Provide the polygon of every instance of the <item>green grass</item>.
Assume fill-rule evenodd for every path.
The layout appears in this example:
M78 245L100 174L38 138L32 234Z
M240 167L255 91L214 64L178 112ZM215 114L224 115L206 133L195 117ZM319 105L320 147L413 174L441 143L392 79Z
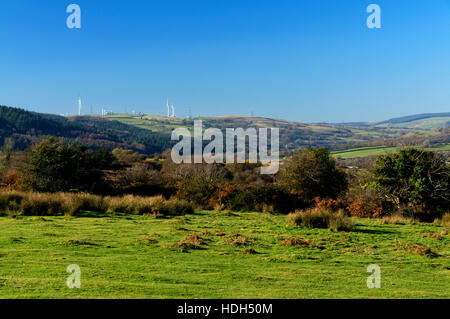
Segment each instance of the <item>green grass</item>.
M342 151L335 151L331 152L332 156L343 159L348 159L360 157L375 156L381 155L389 153L396 152L397 148L395 147L386 147L380 146L378 147L365 147L350 149ZM450 144L445 144L447 145L442 145L438 147L424 148L425 150L432 151L450 151Z
M38 217L0 218L0 298L407 298L450 298L449 235L434 239L426 235L444 231L443 227L432 224L384 225L378 220L357 219L356 231L346 233L286 226L286 216L255 213L226 214L214 212L198 212L193 215L166 219L138 216L119 216L71 218L57 217L42 218ZM400 244L429 246L437 250L440 256L436 257L418 255L401 248L395 251L395 236L397 232ZM78 264L81 268L81 289L66 288L66 267L71 264ZM381 266L381 289L368 289L366 267L373 263ZM194 249L175 247L188 235L195 231L203 245ZM292 237L300 238L304 244L297 246L283 246L283 240ZM253 248L258 254L243 254L243 250Z
M412 121L399 123L390 123L376 124L376 126L381 127L390 127L409 128L413 128L418 129L416 128L425 129L430 129L438 127L445 127L450 121L450 117L432 117L434 118L429 118Z

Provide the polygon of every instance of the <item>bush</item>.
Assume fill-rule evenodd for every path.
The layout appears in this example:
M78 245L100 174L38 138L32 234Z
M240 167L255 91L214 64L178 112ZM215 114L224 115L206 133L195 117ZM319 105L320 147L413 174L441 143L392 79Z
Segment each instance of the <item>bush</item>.
M304 210L297 211L288 215L288 224L294 226L301 226L309 228L327 228L335 231L339 231L343 230L346 231L353 230L355 226L353 220L346 216L342 210L336 213L327 210L316 208L312 208Z
M299 154L287 159L281 169L279 179L280 183L286 186L290 192L297 195L306 202L312 202L315 197L330 198L336 199L340 195L344 193L348 188L348 182L345 172L338 168L335 161L328 151L324 149L308 149Z
M376 189L384 196L389 199L399 207L403 206L412 205L418 207L422 206L422 211L430 215L427 219L432 220L436 217L441 217L443 213L447 210L450 204L450 165L446 164L446 159L436 153L412 148L407 148L393 154L379 156L376 160L374 172Z
M383 216L384 214L383 206L381 202L377 201L371 202L373 201L368 201L362 198L359 198L354 201L348 205L348 209L350 216L354 217L367 218L377 218Z
M34 190L53 193L63 191L70 191L74 190L83 191L91 191L98 190L103 183L103 174L102 169L108 169L108 161L112 161L114 158L106 156L110 153L100 150L95 153L83 146L73 146L62 142L53 138L47 138L33 148L31 161L27 176L28 182Z
M273 184L268 184L261 186L254 185L252 186L245 186L237 188L235 192L228 200L225 204L226 208L235 211L254 211L276 213L281 213L285 214L299 207L304 207L300 201L284 187Z
M0 193L0 210L7 211L19 211L20 209L21 203L24 197L25 196L21 193L15 192L7 192L3 193Z
M335 212L341 210L346 210L347 208L347 203L345 200L341 199L332 199L328 198L324 199L319 197L315 197L317 198L314 198L315 206L316 208L334 211Z

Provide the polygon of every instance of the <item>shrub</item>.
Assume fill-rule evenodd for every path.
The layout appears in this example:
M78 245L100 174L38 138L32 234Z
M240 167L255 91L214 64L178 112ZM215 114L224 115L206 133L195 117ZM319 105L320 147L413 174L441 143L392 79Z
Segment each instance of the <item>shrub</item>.
M387 198L399 206L412 204L416 206L423 206L423 211L430 215L429 220L442 216L443 212L448 209L450 202L450 165L447 165L445 158L437 153L411 148L407 148L393 154L379 156L376 160L374 172L376 189Z
M13 170L9 172L9 173L5 175L4 179L4 183L7 188L12 189L16 188L22 183L22 179L20 178L18 173L14 170Z
M70 191L74 190L87 191L92 191L97 188L103 181L103 176L102 169L107 169L108 164L106 158L108 152L100 151L94 153L84 146L73 146L62 142L54 138L47 138L34 147L27 177L33 189L39 191L49 192ZM112 162L112 157L108 159Z
M301 226L309 228L327 228L331 230L338 231L344 230L346 231L353 230L355 226L353 220L345 215L343 211L340 211L336 213L327 210L316 208L312 208L304 210L297 211L288 215L288 224L294 226Z
M303 207L295 195L289 193L287 189L281 186L272 184L261 186L256 185L248 186L243 186L237 189L234 195L230 197L226 205L228 209L236 211L255 211L275 213L281 213L285 214L298 207Z
M346 201L342 199L338 199L324 198L316 197L315 199L314 197L315 207L322 209L334 211L345 210L347 209L347 203Z
M21 193L15 192L7 192L3 193L0 193L0 210L9 211L19 211L20 209L21 203L24 197L25 196Z
M382 203L378 201L373 202L362 199L364 198L359 198L354 201L348 205L348 209L350 216L354 217L369 218L376 218L381 217L384 213Z
M280 170L279 181L288 188L290 192L297 195L306 202L311 202L315 197L330 198L336 198L348 189L348 182L345 172L338 168L335 161L328 151L322 148L320 149L308 149L299 154L287 159Z

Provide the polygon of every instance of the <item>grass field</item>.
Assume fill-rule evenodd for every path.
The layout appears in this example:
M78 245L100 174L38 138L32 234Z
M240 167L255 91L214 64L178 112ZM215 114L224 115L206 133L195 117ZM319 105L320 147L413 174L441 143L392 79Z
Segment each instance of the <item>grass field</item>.
M396 152L397 148L395 147L385 147L379 146L381 147L365 147L350 149L342 151L334 151L330 153L335 157L343 159L349 159L359 157L376 156ZM437 147L429 148L425 148L425 150L432 151L450 151L450 144L446 144L448 145L444 145Z
M407 298L450 298L450 242L442 226L435 224L418 224L396 225L382 224L380 220L357 219L356 230L348 233L286 226L286 216L255 213L243 213L229 214L203 211L190 215L168 219L139 216L67 217L36 217L0 218L0 298ZM66 288L66 267L71 264L78 264L81 268L81 289ZM381 289L367 289L366 280L369 275L366 271L368 264L378 264L381 268ZM430 246L434 252L423 255L417 254L412 245ZM194 233L197 246L176 245ZM284 246L283 241L290 238L298 238L298 246ZM243 254L247 249L254 249L255 254ZM395 250L396 233L399 244Z

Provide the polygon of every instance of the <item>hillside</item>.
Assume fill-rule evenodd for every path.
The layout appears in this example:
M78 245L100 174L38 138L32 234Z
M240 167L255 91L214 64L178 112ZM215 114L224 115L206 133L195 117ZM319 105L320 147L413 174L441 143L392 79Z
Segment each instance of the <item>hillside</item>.
M173 143L170 139L170 135L173 129L180 127L193 128L194 119L171 118L160 116L150 115L142 116L127 114L110 115L102 117L96 116L77 116L67 117L31 112L16 108L0 106L0 147L4 142L6 138L14 139L15 149L20 150L25 149L35 142L46 136L58 136L74 143L82 143L94 148L124 148L148 154L159 153L169 148ZM359 147L375 146L420 145L425 144L434 147L450 143L448 128L429 128L401 127L396 125L412 125L420 121L442 121L446 118L447 112L433 117L428 114L395 119L370 125L366 123L332 124L323 123L311 124L259 117L229 116L196 118L202 120L205 128L214 127L225 131L226 128L275 127L280 129L280 150L285 153L303 147L323 147L334 150L344 150Z
M395 118L385 121L375 123L374 126L381 127L398 127L407 128L430 129L440 127L445 127L450 125L450 113L424 113L426 114L421 114Z
M228 127L236 128L240 127L244 128L253 127L276 127L280 129L280 146L282 150L288 151L307 146L318 147L325 147L331 149L345 149L350 147L376 145L387 143L393 144L400 139L408 143L414 143L414 140L419 140L418 143L422 143L424 139L438 139L442 140L442 133L438 130L389 127L382 127L363 125L350 125L328 124L324 123L316 124L301 123L267 118L255 117L233 116L222 116L220 117L208 117L196 118L203 120L203 124L205 128L212 127L218 128L224 131ZM168 134L174 129L180 127L186 127L192 129L194 123L194 119L183 119L149 115L147 116L138 116L126 114L119 114L104 117L112 121L117 121L122 123L157 132Z
M46 136L56 136L61 137L73 143L82 143L94 148L126 148L149 154L157 152L161 152L170 147L169 137L164 134L138 128L138 127L108 120L100 117L72 117L68 118L60 116L29 112L22 109L0 106L0 145L3 145L6 138L13 139L15 150L23 150L35 142Z

